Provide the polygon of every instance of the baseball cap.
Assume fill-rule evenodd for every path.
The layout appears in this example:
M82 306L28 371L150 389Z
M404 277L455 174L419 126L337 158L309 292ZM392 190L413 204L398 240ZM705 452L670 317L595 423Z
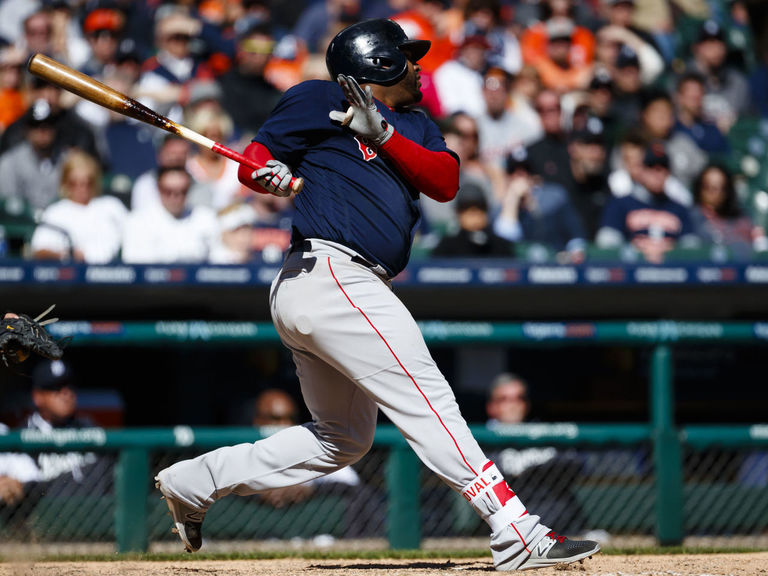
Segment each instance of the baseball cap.
M603 144L605 141L605 131L603 123L599 118L593 116L588 118L583 128L574 131L571 135L571 140L588 144Z
M488 210L488 202L484 191L478 184L470 183L461 187L458 193L456 204L457 212L471 208L479 208L483 210Z
M197 36L200 32L202 25L200 21L182 12L171 12L164 15L157 21L156 26L160 35L165 37L179 35L193 37Z
M218 218L219 226L222 231L228 231L235 230L243 226L252 226L256 224L257 218L255 210L249 204L239 204L225 208L219 213Z
M546 23L547 34L549 40L567 39L570 40L574 30L573 22L569 18L563 17L555 17L549 19Z
M512 150L507 156L505 163L506 172L510 174L514 173L517 169L522 169L530 173L532 172L529 158L527 150L524 147L520 146Z
M660 166L669 169L670 165L670 162L664 146L662 143L652 143L647 149L642 163L647 167L653 167Z
M132 38L125 38L119 44L115 58L117 62L121 64L130 61L139 63L143 62L136 43Z
M630 47L626 45L622 45L616 60L616 68L635 67L639 67L639 59L636 52Z
M708 19L703 22L700 27L697 42L703 42L709 40L713 40L725 41L725 33L721 25L716 20Z
M61 360L44 360L36 365L32 373L32 386L36 389L56 391L73 384L72 371L70 365Z
M469 46L478 46L483 48L487 50L491 48L490 43L484 34L471 34L465 36L461 44L461 48Z
M273 34L271 22L268 17L256 14L246 16L237 20L234 25L235 38L239 41L248 36L254 34L266 35L271 37Z
M223 95L222 89L216 81L210 80L195 80L190 85L189 91L188 104L193 106L201 102L209 100L220 100Z
M124 22L124 17L119 11L108 8L97 8L88 13L83 24L83 31L87 34L91 34L100 31L107 31L118 32L122 30Z
M29 126L52 125L56 122L50 105L48 101L43 99L39 99L34 101L24 115L24 122Z
M602 68L598 68L595 72L593 77L589 85L589 89L592 90L604 88L610 89L613 85L613 82L610 73L606 70Z

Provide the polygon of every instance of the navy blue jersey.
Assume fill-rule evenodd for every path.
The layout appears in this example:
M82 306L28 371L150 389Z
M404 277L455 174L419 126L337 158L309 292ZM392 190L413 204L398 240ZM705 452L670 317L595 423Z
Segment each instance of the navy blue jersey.
M670 199L665 195L655 196L651 195L646 202L632 195L612 199L606 207L603 214L602 226L613 228L621 232L627 240L631 241L640 238L662 238L675 241L681 237L694 232L689 212L686 207Z
M351 131L330 120L328 115L331 110L345 111L348 107L341 88L333 81L309 80L293 87L286 92L254 139L268 148L274 157L290 166L294 175L304 177L304 189L295 198L294 227L303 238L321 238L348 246L373 263L381 265L392 277L400 272L408 262L414 231L420 217L418 202L419 192L411 186L381 154L366 145ZM430 150L448 151L439 128L420 111L394 111L377 101L380 113L403 136Z

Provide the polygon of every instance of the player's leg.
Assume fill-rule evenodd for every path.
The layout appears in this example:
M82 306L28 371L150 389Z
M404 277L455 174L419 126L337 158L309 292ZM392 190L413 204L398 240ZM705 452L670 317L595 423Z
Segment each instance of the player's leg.
M326 250L313 250L318 257L311 296L282 299L278 304L284 331L290 335L297 347L311 347L316 354L359 383L399 429L425 464L456 490L462 492L476 510L493 527L492 548L497 568L516 569L532 557L539 545L543 556L552 553L553 545L566 545L547 535L550 531L535 515L529 514L493 464L487 460L462 417L450 387L436 366L411 315L386 284L363 268L327 251L332 257L321 257Z
M219 448L195 458L178 462L160 473L165 490L195 509L205 511L217 500L232 493L239 495L249 495L267 490L300 484L335 471L356 461L370 449L375 430L377 407L355 383L321 360L306 352L296 352L294 356L305 402L312 415L313 422L284 429L260 441Z

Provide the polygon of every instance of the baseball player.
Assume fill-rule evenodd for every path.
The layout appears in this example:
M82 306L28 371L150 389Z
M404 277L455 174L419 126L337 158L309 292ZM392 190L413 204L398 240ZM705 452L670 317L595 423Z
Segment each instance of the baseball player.
M306 482L356 462L370 449L380 408L398 428L424 463L452 488L460 493L490 526L493 561L498 571L537 568L581 560L599 551L597 542L568 540L543 525L510 489L496 466L482 452L461 415L450 386L431 357L413 317L392 291L390 281L407 265L414 228L420 216L418 201L421 193L440 201L452 200L458 191L458 157L448 149L436 125L420 112L408 109L421 98L418 61L430 47L429 41L409 40L401 28L392 20L376 19L355 24L338 33L327 49L326 62L332 81L308 80L288 90L244 153L267 166L254 172L242 167L238 179L256 191L284 196L290 194L289 181L294 174L304 177L304 189L295 199L292 246L270 291L271 317L284 344L291 349L312 423L288 428L261 441L221 448L162 470L155 479L167 502L178 534L189 552L201 548L203 515L214 502L230 493L245 495Z

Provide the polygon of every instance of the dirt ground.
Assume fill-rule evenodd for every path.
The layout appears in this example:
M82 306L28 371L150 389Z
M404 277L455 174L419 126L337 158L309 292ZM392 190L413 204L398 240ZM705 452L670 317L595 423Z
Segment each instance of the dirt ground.
M320 560L300 559L216 561L137 562L133 561L98 562L66 562L12 563L0 564L0 576L254 576L390 576L441 576L455 574L466 576L480 575L487 576L493 572L489 557L474 559L461 558L453 560L448 557L444 559L406 560ZM542 569L529 573L541 576L768 576L768 552L738 554L650 555L597 555L581 564L572 564L567 567Z

